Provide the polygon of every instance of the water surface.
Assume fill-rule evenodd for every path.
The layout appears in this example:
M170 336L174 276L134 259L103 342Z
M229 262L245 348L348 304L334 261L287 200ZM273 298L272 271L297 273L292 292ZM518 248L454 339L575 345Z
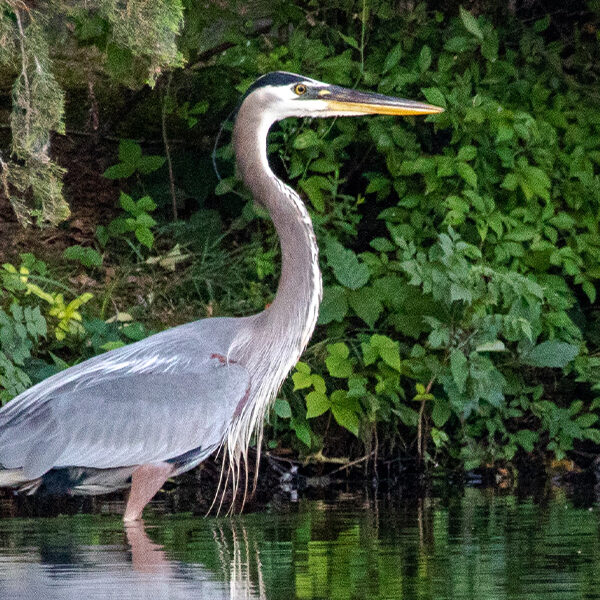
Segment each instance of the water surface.
M186 515L156 516L135 527L125 529L117 516L91 515L30 519L0 518L0 599L44 600L93 599L254 599L378 599L461 600L542 599L547 600L600 599L600 507L576 507L559 492L541 502L469 488L458 497L447 499L397 499L389 496L375 501L343 495L333 502L303 501L265 512L234 517L204 518Z

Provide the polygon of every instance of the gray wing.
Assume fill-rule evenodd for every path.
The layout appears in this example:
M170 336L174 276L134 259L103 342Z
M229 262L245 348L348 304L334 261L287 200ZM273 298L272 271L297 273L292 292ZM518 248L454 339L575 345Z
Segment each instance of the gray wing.
M62 372L35 386L8 404L0 413L0 464L5 468L23 468L25 476L34 479L54 467L75 466L110 468L168 460L200 447L206 448L219 444L236 409L249 393L250 376L243 366L224 360L219 351L223 345L216 335L210 347L218 346L213 354L196 340L178 341L186 334L185 327L159 334L141 342L95 358Z

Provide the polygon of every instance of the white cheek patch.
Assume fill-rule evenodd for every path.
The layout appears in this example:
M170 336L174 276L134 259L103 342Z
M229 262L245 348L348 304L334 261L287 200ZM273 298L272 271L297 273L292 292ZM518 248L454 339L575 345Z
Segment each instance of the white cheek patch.
M281 107L281 118L293 116L304 117L317 117L324 116L325 111L328 109L328 105L325 100L317 99L303 99L297 96L297 99L287 105Z
M290 117L310 117L329 116L325 114L328 109L328 105L325 97L322 99L305 98L296 94L291 87L287 86L283 87L267 86L253 93L259 97L259 101L265 108L268 107L268 120L272 122L284 119ZM327 85L319 82L314 82L315 87L324 87Z

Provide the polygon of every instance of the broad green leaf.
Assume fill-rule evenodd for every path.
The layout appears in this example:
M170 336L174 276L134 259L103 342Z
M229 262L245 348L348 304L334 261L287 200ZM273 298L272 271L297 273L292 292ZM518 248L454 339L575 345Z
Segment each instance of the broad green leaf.
M311 381L315 391L321 393L326 394L326 385L323 377L317 374L311 374Z
M462 351L458 349L454 349L451 353L450 358L450 365L453 378L456 385L460 393L464 393L466 389L466 382L469 374L469 370L467 358Z
M275 413L281 418L287 419L291 418L292 414L291 408L289 402L284 399L279 398L275 400L274 407Z
M571 403L568 409L568 411L569 415L574 416L578 414L583 409L584 403L582 400L576 400L572 402Z
M589 281L584 281L582 284L582 288L584 292L587 296L590 302L590 304L594 304L596 300L596 289L593 283Z
M443 431L434 427L431 430L430 434L436 448L440 448L449 442L450 440L449 436Z
M123 341L117 340L119 341L110 341L100 346L100 349L107 351L108 351L120 348L126 345Z
M357 41L357 40L350 36L342 34L341 32L338 32L341 38L350 46L358 50L359 49L359 45Z
M296 136L293 143L293 147L296 149L301 150L313 147L320 145L321 140L313 129L309 129Z
M107 168L103 174L104 177L108 179L118 179L127 178L131 176L135 171L135 165L128 163L118 163Z
M156 222L153 217L146 213L141 213L136 218L136 228L140 226L143 227L150 228L155 226Z
M71 260L76 260L86 267L100 267L102 264L102 257L95 249L87 247L83 247L79 245L71 246L65 249L63 253L64 258Z
M350 292L348 296L348 303L355 312L370 328L374 327L375 323L383 311L383 306L378 295L373 288L365 286L357 290Z
M539 438L539 432L530 430L524 429L518 431L514 434L514 438L517 443L527 452L533 452L535 444Z
M27 306L24 310L24 315L27 329L31 336L35 338L47 336L47 326L46 319L42 316L39 305L33 308Z
M435 426L439 428L443 427L451 416L451 411L449 402L445 398L441 398L435 397L432 412L432 419Z
M584 429L583 433L583 437L590 440L595 443L595 444L600 445L600 430L598 429L594 429L590 428L588 429Z
M342 322L348 311L348 306L346 297L347 291L343 288L339 286L328 286L324 288L323 299L320 306L318 324L327 324L333 321Z
M311 436L311 430L306 422L291 418L291 426L295 433L298 439L303 442L306 446L310 448L312 443Z
M390 252L394 250L394 245L387 238L379 237L372 240L371 239L370 246L379 252Z
M458 161L469 161L474 159L477 155L477 150L475 146L470 145L466 145L460 147L457 157Z
M128 139L122 139L119 144L118 155L121 162L136 166L137 162L142 157L142 150L140 145L135 141Z
M479 40L483 40L483 33L475 17L461 6L459 8L460 17L465 28L466 29Z
M336 343L327 345L327 350L329 355L344 359L348 358L350 352L347 344L340 342Z
M233 177L226 178L220 179L218 183L215 187L215 193L217 196L224 195L231 192L234 188L235 184L235 178Z
M108 237L117 235L117 236L135 229L135 220L131 223L128 222L128 219L120 218L116 218L109 222L107 230Z
M398 343L387 336L378 334L374 334L370 340L370 346L376 350L381 358L387 365L400 372L402 367L399 351Z
M550 23L550 16L548 13L546 16L534 22L534 30L536 33L540 33L544 31L549 27Z
M529 365L537 367L563 368L577 356L579 352L579 348L572 344L555 340L551 340L542 343L536 346L528 353L521 357L522 362Z
M501 184L501 187L506 189L512 191L516 189L518 184L518 179L514 173L508 173L504 178Z
M518 242L528 241L533 239L538 233L538 231L536 228L520 224L506 234L505 239Z
M139 199L136 203L137 208L139 211L152 212L157 208L156 204L150 196L144 196Z
M483 57L492 62L496 61L498 57L499 43L499 38L498 34L494 29L492 31L486 34L481 44L481 52Z
M317 159L310 163L309 170L320 173L331 173L335 171L339 167L338 163L326 157L321 158Z
M431 87L429 88L422 88L421 90L428 102L434 105L446 108L447 105L446 100L443 94L439 89L440 88Z
M460 53L465 52L470 50L474 47L475 43L473 39L469 37L465 36L454 36L447 41L444 45L444 49L452 53Z
M390 180L386 177L380 176L376 176L369 179L369 183L366 188L365 193L366 194L377 192L389 191L390 185Z
M363 342L361 346L363 357L363 361L366 367L373 364L379 359L380 355L378 349L371 345L371 343Z
M428 70L431 64L432 60L432 53L430 47L425 44L421 49L418 60L418 66L421 73L423 73Z
M386 73L398 64L401 58L403 53L402 42L398 42L387 55L383 66L382 73Z
M331 406L330 401L326 394L314 391L313 391L306 395L306 402L307 410L306 417L311 418L318 417L327 411Z
M96 237L102 247L105 247L108 241L109 237L108 231L106 227L101 225L97 227L96 232Z
M365 397L368 393L366 387L369 380L365 377L360 376L358 375L354 374L349 377L347 382L348 388L347 394L348 398L356 398L360 399Z
M404 404L400 404L397 408L391 410L393 413L399 416L400 420L406 425L410 427L417 427L419 419L419 413L415 410L410 408Z
M578 426L584 429L588 428L595 424L598 420L598 415L591 413L586 413L576 418L575 421Z
M142 323L138 322L124 324L122 330L123 334L130 340L134 341L138 341L144 338L147 334L145 329Z
M367 265L360 263L357 256L352 250L344 248L338 241L330 239L326 245L325 250L325 254L327 261L339 283L350 289L355 290L364 286L368 281L370 274Z
M478 180L477 175L475 171L468 163L464 162L459 162L456 167L459 175L470 185L474 188L477 188Z
M353 411L343 406L333 405L331 408L333 415L337 423L358 437L359 433L360 420L357 414Z
M501 352L506 350L504 343L500 340L495 340L493 341L484 343L477 346L476 349L477 352Z
M148 248L151 249L154 243L154 236L152 232L147 227L141 226L135 229L135 235L139 242Z
M312 176L300 182L300 186L306 193L315 209L319 212L323 212L325 209L325 201L323 191L331 189L331 184L324 176Z
M294 391L308 388L312 386L312 376L308 373L298 371L292 374L292 379L294 383Z
M331 377L348 378L353 372L352 362L348 359L349 354L349 350L346 344L342 343L335 344L327 345L328 355L325 362Z
M128 195L121 191L119 200L122 209L128 212L133 215L137 215L137 207L135 201Z
M571 229L576 223L572 216L565 212L561 211L555 216L551 218L549 222L553 225L559 229Z
M162 167L166 160L163 156L152 155L150 156L144 156L138 160L137 168L140 172L144 174L148 174L157 170Z
M537 196L547 201L550 201L550 192L551 182L547 174L541 169L537 167L529 165L520 166L521 177L520 186L527 199Z

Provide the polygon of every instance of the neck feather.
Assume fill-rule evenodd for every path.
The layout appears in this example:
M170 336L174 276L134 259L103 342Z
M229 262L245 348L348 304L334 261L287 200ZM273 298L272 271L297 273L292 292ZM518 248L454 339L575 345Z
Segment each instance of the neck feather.
M306 345L315 326L322 293L321 277L318 264L318 249L311 220L305 206L297 194L274 175L268 164L266 145L267 133L275 118L246 100L240 108L234 130L234 143L238 166L244 181L256 200L267 209L272 219L278 235L281 249L282 263L281 275L275 299L269 308L259 315L257 324L277 353L285 355L288 370L295 364Z
M240 107L234 128L234 144L238 167L244 181L256 200L268 210L278 234L282 257L282 270L275 299L269 307L261 313L244 320L246 324L233 344L231 355L246 366L252 379L250 393L238 416L227 429L226 444L234 491L237 491L241 462L247 465L248 449L252 435L255 431L258 450L254 485L258 472L264 417L282 382L300 357L315 327L322 293L322 285L318 262L318 248L309 214L298 195L273 174L268 164L266 142L269 128L276 119L256 92L247 97Z

